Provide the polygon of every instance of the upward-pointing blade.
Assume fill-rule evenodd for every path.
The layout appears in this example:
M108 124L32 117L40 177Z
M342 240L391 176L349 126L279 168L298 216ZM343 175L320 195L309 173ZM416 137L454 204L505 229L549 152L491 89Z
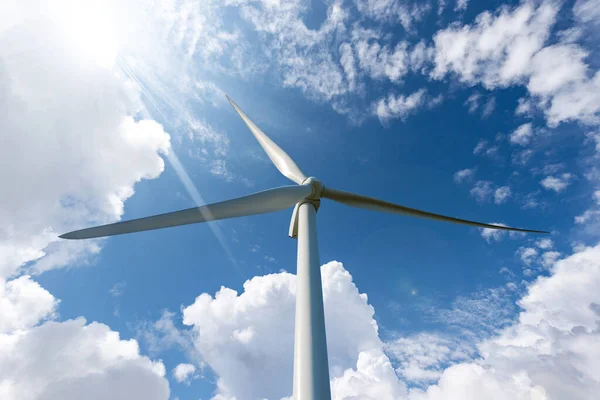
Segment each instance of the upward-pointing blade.
M235 199L164 214L74 231L61 235L60 238L67 239L85 239L124 234L190 224L279 211L293 206L299 201L311 194L312 190L311 185L300 185L296 186L285 186L267 190Z
M285 176L298 184L302 184L307 177L287 153L286 153L265 134L239 107L228 95L226 95L227 99L246 124L277 169Z
M348 192L341 191L324 187L322 197L336 201L349 206L373 210L376 211L401 214L409 216L419 217L448 222L473 226L484 228L522 232L541 233L550 233L545 231L516 228L489 224L461 219L419 210L377 199Z

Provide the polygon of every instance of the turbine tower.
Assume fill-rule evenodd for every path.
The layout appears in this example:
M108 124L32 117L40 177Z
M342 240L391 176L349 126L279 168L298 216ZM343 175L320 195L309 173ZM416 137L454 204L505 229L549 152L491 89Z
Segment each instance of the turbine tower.
M306 175L291 158L260 129L239 107L228 95L228 100L253 134L277 169L297 185L278 187L230 200L163 214L69 232L59 237L65 239L84 239L102 237L224 219L274 212L294 207L288 236L298 239L296 308L295 321L293 395L294 400L324 400L331 399L321 277L317 238L316 214L322 197L348 206L467 225L483 228L523 232L544 233L549 232L493 225L446 216L411 208L393 203L324 186L318 179Z

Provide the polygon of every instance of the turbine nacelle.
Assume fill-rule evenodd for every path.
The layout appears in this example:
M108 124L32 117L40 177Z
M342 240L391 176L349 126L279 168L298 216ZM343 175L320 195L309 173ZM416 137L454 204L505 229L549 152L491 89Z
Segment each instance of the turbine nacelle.
M318 211L320 204L320 199L322 198L324 186L320 180L314 177L310 177L302 181L302 185L306 186L310 186L312 191L307 197L296 204L293 210L290 223L289 231L288 235L292 238L297 239L298 235L298 216L299 208L302 204L306 203L310 203L315 207L315 211Z

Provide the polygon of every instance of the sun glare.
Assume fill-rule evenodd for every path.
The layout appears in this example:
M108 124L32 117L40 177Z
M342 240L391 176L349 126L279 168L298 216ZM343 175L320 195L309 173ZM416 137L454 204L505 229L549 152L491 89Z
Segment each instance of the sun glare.
M54 10L58 20L68 36L72 39L78 53L88 60L104 68L109 68L114 65L117 54L117 47L115 25L111 13L111 1L105 1L100 2L88 1L62 0Z

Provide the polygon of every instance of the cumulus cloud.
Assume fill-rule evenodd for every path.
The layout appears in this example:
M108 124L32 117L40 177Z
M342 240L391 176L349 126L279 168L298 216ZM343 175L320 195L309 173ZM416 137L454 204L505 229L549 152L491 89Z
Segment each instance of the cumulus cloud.
M536 243L537 247L544 250L548 250L552 248L554 245L553 241L551 239L547 238L543 238L536 241Z
M46 257L33 267L38 271L59 267L99 250L96 242L57 242L57 235L67 230L89 224L116 221L122 215L124 201L134 193L134 185L142 179L155 178L164 170L162 155L170 150L169 136L158 123L147 119L137 120L132 117L140 108L139 93L131 81L98 64L96 60L77 56L81 51L78 39L59 29L60 20L52 20L52 15L41 14L0 33L12 39L0 41L0 54L12 54L0 58L0 131L9 138L0 149L0 156L10 168L0 169L0 181L4 182L3 205L0 209L0 218L3 222L0 228L0 276L12 276L25 263ZM19 52L9 50L8 43L20 43ZM19 5L13 16L19 22Z
M526 115L524 116L530 115L533 109L533 106L530 99L523 98L519 98L517 107L515 110L515 115Z
M194 375L196 368L193 364L181 363L176 366L173 371L173 376L177 382L189 384Z
M217 387L220 395L239 399L262 398L278 398L291 395L295 298L295 276L285 272L253 278L245 283L243 293L239 294L232 289L222 288L213 296L205 293L197 297L194 303L183 310L183 323L191 327L194 333L194 344L204 360L219 376ZM398 398L405 393L405 385L397 379L390 362L383 352L383 345L378 336L378 326L373 318L374 310L367 302L367 295L359 293L348 272L337 262L330 262L322 267L323 285L329 359L333 393L336 399L369 394L382 399Z
M533 136L532 125L531 123L527 123L520 126L514 131L510 134L509 139L512 144L517 144L523 146L527 145Z
M98 242L70 242L57 240L58 234L90 224L116 221L122 216L125 200L132 196L137 182L158 177L165 167L161 156L170 152L170 137L160 124L148 118L141 101L139 85L113 68L116 59L110 31L103 30L108 21L105 8L88 3L56 1L51 7L34 0L0 4L0 130L3 139L0 156L9 168L0 169L0 179L3 183L0 235L0 398L19 400L96 398L129 399L169 399L169 390L164 365L141 356L136 340L121 340L118 333L99 323L87 324L83 318L56 323L59 301L28 275L21 275L26 264L29 271L36 273L83 262L101 249Z
M165 378L165 366L160 362L154 362L139 354L139 348L136 340L122 340L117 332L112 331L105 325L98 323L87 324L83 318L61 322L49 322L22 333L0 335L0 397L4 399L19 400L30 400L59 399L72 400L84 398L103 399L146 399L167 400L169 396L169 385Z
M57 311L58 301L48 291L43 288L36 282L32 280L30 276L25 275L18 278L7 281L0 279L0 334L5 334L24 330L32 327L41 321L47 319L54 317Z
M480 228L480 233L483 238L489 243L502 240L506 236L512 239L522 238L525 234L521 232L508 231L495 229L485 228ZM507 225L497 222L490 222L490 224L495 225L502 226L506 227Z
M564 191L570 184L574 177L571 173L564 173L558 176L548 176L539 183L546 189L555 191L557 193Z
M578 45L561 43L545 46L560 7L560 3L524 1L516 8L500 7L495 13L485 12L478 15L474 23L470 25L453 25L436 33L434 37L435 52L432 76L438 80L451 73L461 81L471 85L480 83L489 89L514 85L524 85L534 99L536 106L544 110L548 124L554 126L563 121L575 120L587 124L594 124L598 122L599 103L600 73L590 74L588 66L583 62L588 53Z
M335 399L373 398L417 400L495 398L501 399L592 398L599 388L594 375L596 368L600 297L596 289L600 282L600 246L591 248L578 247L578 252L562 260L555 259L549 267L549 276L539 277L528 285L526 295L516 303L522 309L516 320L511 295L515 286L480 292L474 296L457 298L451 307L438 315L440 321L474 330L471 337L480 338L478 343L463 343L434 333L423 333L411 336L398 335L385 344L380 341L372 307L368 305L366 295L359 293L348 272L337 261L322 266L332 379L332 394ZM214 297L205 293L183 310L184 322L194 331L194 344L219 377L217 398L278 398L291 395L294 276L285 272L251 279L245 283L243 294L223 287ZM412 384L407 391L405 382Z
M547 268L551 267L560 257L561 253L557 251L545 251L541 256L541 260L540 260L542 265Z
M522 247L517 250L517 254L523 262L525 265L530 266L534 261L538 255L538 251L534 248L530 247Z
M461 183L468 180L472 179L475 173L475 168L467 169L469 168L461 170L460 170L455 173L453 177L455 182L457 183Z
M495 229L487 228L481 228L480 231L481 236L489 243L493 242L494 241L500 241L507 233L507 231ZM508 226L506 225L501 223L493 222L489 224L501 226Z
M470 83L482 82L488 88L508 85L517 81L526 73L531 57L542 47L548 36L558 10L553 3L545 3L536 7L528 1L512 11L504 6L496 15L489 12L484 12L477 16L475 25L455 26L437 32L434 38L436 50L433 77L440 78L450 72L456 73L461 80Z
M477 181L469 193L479 202L483 202L488 201L494 192L493 183L489 181L485 181Z
M494 192L494 202L497 204L502 204L506 202L511 195L511 190L509 186L504 186L497 188Z
M600 247L584 248L583 250L553 264L549 277L540 277L528 288L528 292L518 303L522 310L516 323L503 329L499 335L481 342L478 347L481 359L455 365L445 370L438 383L423 390L411 391L411 400L464 399L488 398L503 399L544 399L559 398L582 399L594 398L600 384L593 374L597 367L598 334L597 325L600 320L598 306L600 299L596 289L600 278Z

